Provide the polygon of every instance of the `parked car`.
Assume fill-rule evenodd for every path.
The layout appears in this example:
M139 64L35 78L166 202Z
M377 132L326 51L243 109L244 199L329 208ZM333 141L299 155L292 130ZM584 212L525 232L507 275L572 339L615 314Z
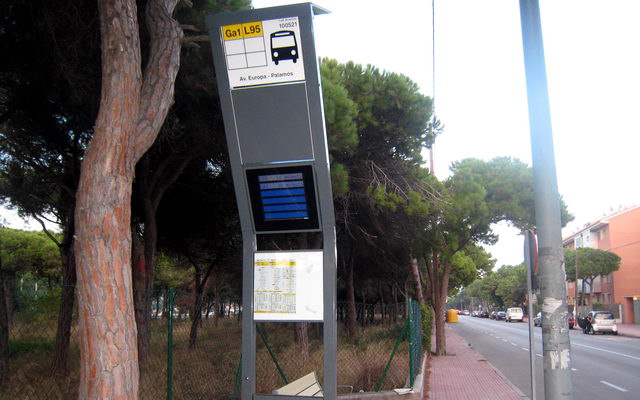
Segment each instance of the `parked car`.
M534 326L538 326L541 327L541 313L539 312L534 319Z
M490 319L494 320L496 319L496 315L497 311L492 311L489 316Z
M487 311L481 311L479 317L482 318L489 318L489 312Z
M586 315L591 317L591 325L587 326L588 324L584 323L583 333L588 334L592 334L594 335L599 332L604 334L606 333L610 333L614 335L618 335L617 325L616 325L614 316L611 312L603 311L591 311Z
M470 314L469 310L462 310L462 315L469 316Z
M471 316L474 317L478 317L479 315L479 311L474 310L474 311L471 312Z
M568 318L567 316L568 321L569 329L573 329L575 324L575 318L573 313L568 313Z
M508 322L518 321L522 322L523 320L523 313L522 308L518 307L512 307L507 310L506 315L505 321Z
M575 318L573 314L574 313L568 313L567 319L568 323L569 329L573 329L573 328L575 324ZM538 313L534 319L534 325L537 326L541 327L541 313Z
M502 320L506 319L506 312L504 311L498 311L496 314L496 320Z

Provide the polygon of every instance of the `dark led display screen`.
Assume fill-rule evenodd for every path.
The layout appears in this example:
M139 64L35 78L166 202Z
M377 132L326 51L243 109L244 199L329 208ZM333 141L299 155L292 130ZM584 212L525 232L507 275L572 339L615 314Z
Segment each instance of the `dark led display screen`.
M253 169L246 171L256 232L257 231L319 230L312 166L297 166L292 167Z

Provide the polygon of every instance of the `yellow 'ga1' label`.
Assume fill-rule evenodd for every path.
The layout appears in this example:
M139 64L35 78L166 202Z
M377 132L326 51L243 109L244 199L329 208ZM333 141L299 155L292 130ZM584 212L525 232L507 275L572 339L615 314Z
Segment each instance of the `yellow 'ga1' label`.
M253 22L241 24L227 25L222 27L222 33L224 40L232 40L262 36L263 32L262 21Z

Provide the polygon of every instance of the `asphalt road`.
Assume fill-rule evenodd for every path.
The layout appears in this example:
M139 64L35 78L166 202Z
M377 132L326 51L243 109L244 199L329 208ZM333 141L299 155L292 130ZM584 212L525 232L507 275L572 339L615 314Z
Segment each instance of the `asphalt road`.
M604 399L608 400L629 399L640 400L640 339L627 337L608 335L584 335L581 329L577 327L570 332L571 348L573 392L575 400L588 399ZM473 348L481 354L526 395L531 398L529 367L529 340L527 323L510 323L459 315L459 322L450 324ZM544 399L544 395L541 328L534 327L534 342L536 370L536 392L538 400Z

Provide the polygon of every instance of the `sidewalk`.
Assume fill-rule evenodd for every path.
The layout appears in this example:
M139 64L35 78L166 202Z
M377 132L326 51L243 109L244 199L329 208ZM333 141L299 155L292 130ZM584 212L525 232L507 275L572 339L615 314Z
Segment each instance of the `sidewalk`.
M521 400L526 397L520 392L502 375L477 352L470 347L448 324L445 329L448 356L431 357L429 384L429 400L453 400L462 399L485 400ZM432 341L435 342L435 335Z
M640 325L638 324L617 324L618 330L618 334L622 336L639 337L640 339Z

